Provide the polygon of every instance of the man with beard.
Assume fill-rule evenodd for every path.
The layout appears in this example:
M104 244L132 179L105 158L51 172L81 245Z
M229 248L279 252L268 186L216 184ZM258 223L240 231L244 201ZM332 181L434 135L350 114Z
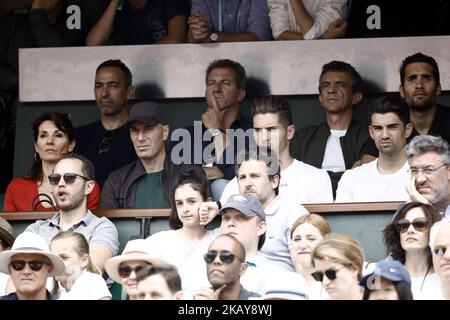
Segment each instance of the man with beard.
M448 143L440 137L436 137L429 135L420 135L413 138L406 148L406 152L410 168L411 177L407 190L412 200L435 206L443 216L450 217L450 148Z
M342 176L339 182L336 197L336 202L364 202L387 201L405 201L409 199L406 189L409 179L409 167L405 151L406 140L410 135L412 131L408 106L400 97L392 96L386 96L376 100L369 111L370 124L369 129L370 136L374 139L376 146L379 151L379 158L371 162L347 171Z
M136 155L132 144L129 138L129 133L128 128L124 125L128 117L128 99L134 98L134 88L132 85L132 75L129 69L124 63L119 60L107 60L99 65L96 71L94 91L95 95L95 99L100 111L100 120L80 127L76 129L77 135L76 139L77 143L76 147L76 151L86 157L93 162L96 170L96 180L102 187L111 172L120 168L136 159Z
M438 65L434 58L423 54L419 52L405 58L402 63L400 70L400 76L401 84L399 88L400 94L405 100L409 107L410 111L410 118L415 130L413 131L412 136L413 137L419 134L425 134L435 136L440 136L450 143L450 108L444 106L437 103L437 97L441 94L440 75ZM364 155L361 162L365 163L371 161L378 156L378 152L375 147L373 141L369 139L368 143L364 151Z
M119 242L118 241L118 232L114 224L105 217L99 218L87 209L87 197L92 191L94 187L94 169L92 163L84 157L73 153L67 153L58 161L53 170L53 173L48 177L49 181L53 186L52 192L57 205L61 210L51 218L46 220L39 220L27 227L25 231L33 232L38 234L44 238L48 244L55 235L62 231L68 230L78 232L84 235L90 246L90 255L93 262L100 270L103 270L105 261L118 253Z
M211 288L202 288L196 291L193 296L193 300L247 300L251 297L258 297L259 295L253 292L248 291L243 288L240 282L240 278L245 272L247 268L246 257L246 252L244 246L234 237L230 235L220 235L209 245L208 252L203 256L206 263L208 280L212 286Z

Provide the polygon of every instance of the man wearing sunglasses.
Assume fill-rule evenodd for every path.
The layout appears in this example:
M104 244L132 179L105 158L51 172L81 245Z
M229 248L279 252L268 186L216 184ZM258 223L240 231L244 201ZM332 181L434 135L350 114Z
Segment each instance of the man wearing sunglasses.
M413 138L406 148L406 151L410 168L410 179L407 190L411 200L433 205L437 208L443 217L450 217L450 148L448 143L442 138L429 135L421 135Z
M440 292L436 292L434 299L439 300L450 300L450 218L446 218L441 221L434 224L431 229L430 234L430 246L432 250L433 266L435 271L440 279L441 285Z
M92 192L95 183L93 179L94 175L94 168L92 163L87 159L81 155L68 153L62 156L55 166L52 174L48 177L49 181L52 186L52 192L60 211L51 218L46 220L39 220L27 227L26 231L37 233L41 236L49 243L54 236L61 231L68 230L78 232L84 235L90 246L90 255L93 262L100 270L103 270L105 261L111 257L117 254L119 245L118 238L118 232L114 224L105 217L99 218L87 209L87 196Z
M193 296L193 300L247 300L251 297L259 297L259 294L249 291L243 288L240 282L240 277L246 272L247 264L245 261L246 255L245 249L241 243L234 237L230 235L220 235L209 245L208 252L203 256L206 263L207 275L209 281L212 286L211 288L202 288L196 291Z
M28 232L24 232L17 237L11 249L0 253L0 271L4 273L9 274L16 290L16 292L0 297L0 300L55 300L58 298L46 290L46 282L48 277L53 277L63 273L65 267L63 262L57 255L50 253L48 245L43 238L36 234Z

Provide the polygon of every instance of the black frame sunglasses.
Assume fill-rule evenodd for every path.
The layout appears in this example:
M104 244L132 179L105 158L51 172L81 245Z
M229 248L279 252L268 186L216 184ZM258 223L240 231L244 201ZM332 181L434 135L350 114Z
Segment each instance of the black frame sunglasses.
M445 246L435 246L433 250L436 255L440 257L444 256L447 250L447 247Z
M20 271L24 269L27 263L31 270L36 271L40 271L45 264L49 265L49 263L41 260L32 260L28 261L24 260L11 260L10 262L10 266L16 271Z
M413 225L414 229L419 232L423 232L427 230L429 227L429 223L427 219L423 218L417 218L410 222L409 220L405 219L400 219L400 220L396 222L395 226L397 231L402 234L406 232L409 229L410 225Z
M331 281L335 280L337 276L337 273L345 267L343 265L343 267L336 269L338 268L331 268L324 271L325 272L319 271L312 272L311 275L314 279L315 280L319 282L323 282L324 276L325 276Z
M204 261L208 264L210 264L217 258L215 257L219 256L220 261L225 264L231 264L235 259L235 258L242 262L244 262L244 260L240 258L228 251L219 251L221 252L213 251L208 251L204 256Z
M75 181L77 176L78 177L85 179L87 181L92 180L84 176L74 173L65 173L64 175L58 174L52 174L48 176L49 183L52 185L58 185L61 179L62 176L63 178L65 183L68 184L73 184Z
M140 271L150 265L148 264L141 264L143 265L139 265L133 268L128 265L120 265L118 269L118 273L121 278L128 278L131 274L133 271L137 274Z

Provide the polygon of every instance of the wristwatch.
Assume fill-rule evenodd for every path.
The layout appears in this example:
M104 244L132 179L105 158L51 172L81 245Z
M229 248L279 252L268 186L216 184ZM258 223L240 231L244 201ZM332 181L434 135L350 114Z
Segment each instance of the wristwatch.
M216 42L218 39L218 34L215 32L213 32L211 33L209 39L210 37L211 42Z
M223 131L221 129L217 128L212 128L208 129L208 132L212 135L210 136L215 137L222 134Z

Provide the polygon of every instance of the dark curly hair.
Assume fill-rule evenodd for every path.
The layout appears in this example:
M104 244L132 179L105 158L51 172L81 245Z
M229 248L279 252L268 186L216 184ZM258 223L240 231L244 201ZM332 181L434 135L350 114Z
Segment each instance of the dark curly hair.
M401 245L400 238L400 234L396 227L396 223L401 219L403 219L410 210L416 208L421 208L423 211L428 222L430 228L436 222L442 219L442 218L438 211L433 206L425 204L418 202L410 202L405 204L398 210L394 216L392 221L385 228L383 232L383 236L385 245L387 252L393 259L405 264L405 252ZM432 249L428 248L428 265L431 266L432 265L431 254L431 250Z

